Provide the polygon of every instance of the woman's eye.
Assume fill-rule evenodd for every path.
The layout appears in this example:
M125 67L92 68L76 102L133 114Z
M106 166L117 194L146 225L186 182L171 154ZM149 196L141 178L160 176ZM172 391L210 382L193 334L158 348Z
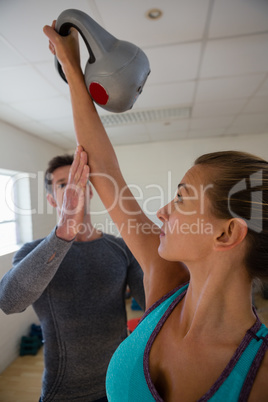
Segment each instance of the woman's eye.
M183 199L182 200L182 196L178 193L177 194L174 202L179 203L181 203Z

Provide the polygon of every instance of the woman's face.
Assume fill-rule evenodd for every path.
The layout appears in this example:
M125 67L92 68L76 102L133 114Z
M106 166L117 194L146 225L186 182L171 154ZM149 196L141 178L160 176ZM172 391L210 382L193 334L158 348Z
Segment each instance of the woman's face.
M218 219L213 216L211 212L211 204L206 191L213 185L209 183L208 176L208 169L200 165L195 165L187 172L178 186L177 195L171 202L159 210L157 214L158 218L163 222L160 238L159 253L162 258L172 261L181 261L185 263L192 261L196 261L206 257L212 249L213 245L213 240Z

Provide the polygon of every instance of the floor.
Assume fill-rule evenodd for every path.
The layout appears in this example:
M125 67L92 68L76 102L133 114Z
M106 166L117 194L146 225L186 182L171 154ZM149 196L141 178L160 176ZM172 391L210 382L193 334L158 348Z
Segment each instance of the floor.
M41 348L36 356L19 356L0 376L0 402L38 402L40 397L41 381L43 369L43 348Z
M42 347L36 356L26 356L18 357L0 376L0 402L38 402L40 396L41 380L43 368L43 358L42 356L43 352ZM255 292L254 297L254 303L259 316L263 323L265 323L268 327L268 300L263 298L260 292ZM131 308L131 303L128 299L126 305L127 307L128 319L140 317L141 315L141 311L133 311Z

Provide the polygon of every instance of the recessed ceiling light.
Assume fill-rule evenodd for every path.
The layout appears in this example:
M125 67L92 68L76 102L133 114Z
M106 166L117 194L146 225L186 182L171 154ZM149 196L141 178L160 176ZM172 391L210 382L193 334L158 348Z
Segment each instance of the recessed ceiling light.
M163 12L159 9L155 8L154 9L150 9L146 14L146 15L149 19L153 19L154 20L158 19L162 16Z

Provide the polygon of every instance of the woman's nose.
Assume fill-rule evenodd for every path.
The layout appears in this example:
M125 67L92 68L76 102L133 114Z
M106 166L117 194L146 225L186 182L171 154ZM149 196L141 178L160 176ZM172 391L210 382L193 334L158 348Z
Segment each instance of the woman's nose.
M168 210L167 206L169 205L166 205L164 206L157 211L157 215L158 219L162 221L163 223L163 221L167 221L168 219Z

